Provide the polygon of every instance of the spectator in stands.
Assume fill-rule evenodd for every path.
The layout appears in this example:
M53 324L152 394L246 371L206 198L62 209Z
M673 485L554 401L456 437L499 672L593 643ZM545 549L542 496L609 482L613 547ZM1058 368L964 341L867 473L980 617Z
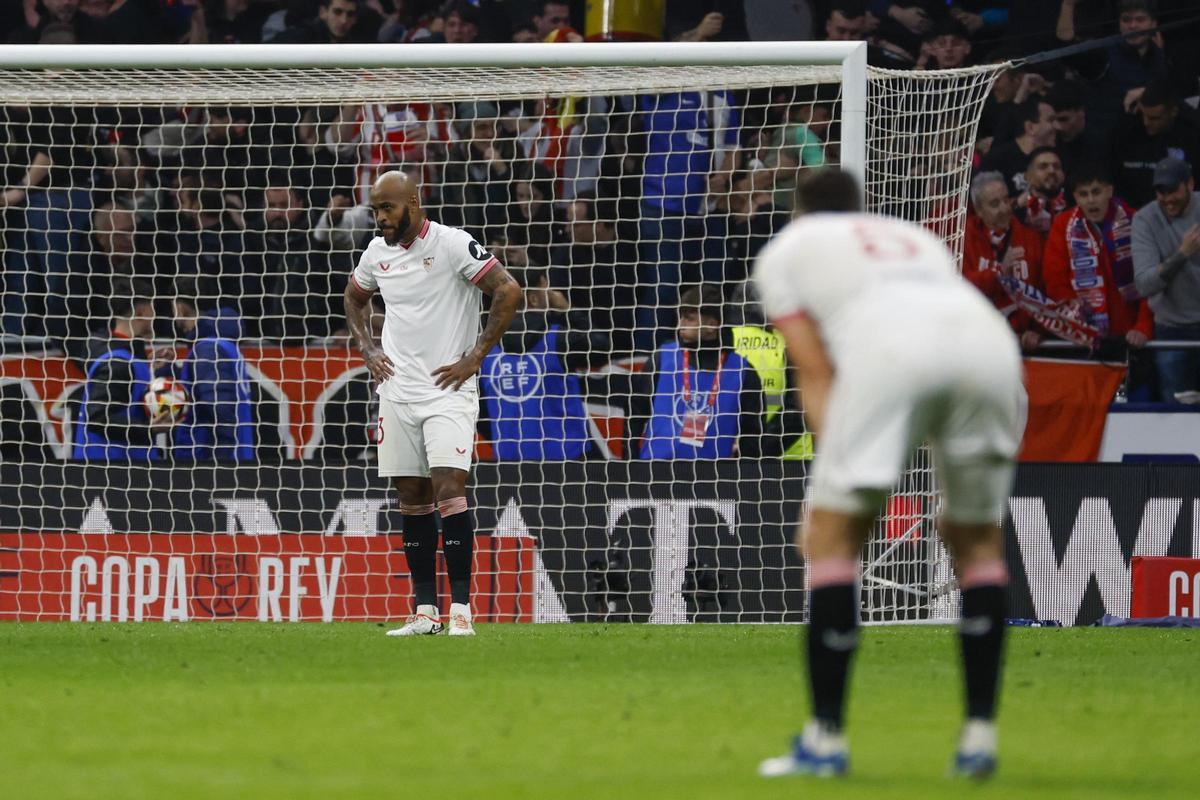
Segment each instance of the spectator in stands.
M174 365L176 377L187 390L190 403L187 415L173 430L174 447L171 454L178 460L253 460L255 452L254 418L247 365L238 344L242 334L240 319L236 309L221 303L210 281L205 289L193 276L178 280L173 305L174 323L177 335L188 344L188 351L182 362Z
M643 372L636 376L631 403L631 435L642 440L640 455L642 459L709 459L760 455L764 412L762 386L754 369L733 349L731 330L723 325L723 297L716 287L693 287L681 295L675 341L660 346Z
M786 212L776 210L773 204L772 175L770 170L762 169L757 171L734 173L731 191L716 198L716 206L705 216L704 260L702 273L705 283L712 286L723 287L744 281L748 275L750 266L759 251L775 233L787 224L788 216Z
M532 21L538 41L545 41L551 34L560 29L570 27L571 21L569 4L565 2L553 2L553 0L547 0L533 4L540 10L533 12Z
M1030 153L1028 163L1023 176L1024 190L1017 196L1016 209L1018 216L1023 223L1038 232L1044 241L1049 232L1054 217L1067 208L1068 204L1064 187L1066 179L1061 161L1055 148L1049 147L1039 147Z
M609 200L599 200L591 195L581 195L565 205L567 242L555 249L550 275L550 285L565 291L573 309L589 317L592 329L610 334L614 352L625 353L631 351L634 319L635 293L633 282L637 261L637 244L618 238L616 226L616 202Z
M873 16L880 21L874 33L875 39L881 43L887 42L907 53L911 61L915 61L921 45L921 39L933 26L946 17L945 4L935 0L902 0L896 3L889 0L870 0L869 9Z
M151 287L139 281L120 281L114 287L110 302L112 313L112 329L94 335L90 341L86 370L87 380L72 431L72 458L81 460L119 462L138 462L162 458L162 451L154 445L157 435L171 431L174 421L167 410L155 418L149 417L143 400L155 375L165 371L164 352L149 353L145 342L153 333L155 314Z
M1121 337L1130 347L1141 348L1153 334L1153 317L1148 304L1137 295L1131 246L1133 211L1124 201L1115 196L1112 180L1102 166L1082 165L1072 177L1070 187L1077 207L1062 212L1055 218L1044 250L1043 278L1047 296L1056 301L1079 301L1100 337Z
M974 213L968 215L964 241L963 276L978 288L1007 317L1024 350L1032 350L1040 344L1043 335L1033 318L1018 307L1015 298L1026 285L1041 289L1042 251L1042 238L1036 231L1026 226L1014 216L1012 203L1004 177L999 172L983 172L972 179L970 199Z
M500 136L498 125L499 110L495 103L488 101L470 101L457 104L455 125L460 139L450 146L448 159L443 171L443 206L439 223L467 228L483 239L485 230L503 227L508 220L509 186L513 178L513 165L516 159L516 148L511 138Z
M643 166L641 229L641 272L638 283L642 287L635 338L639 349L650 350L669 333L681 279L692 284L699 276L683 274L684 265L698 265L707 197L728 191L729 175L734 166L732 154L738 143L741 117L730 91L707 91L638 96L646 137L646 155Z
M531 264L546 267L550 262L550 246L554 240L555 218L553 177L542 165L536 165L531 168L523 168L512 188L512 193L508 208L508 224L504 234L510 243L525 247Z
M478 39L480 18L478 7L465 0L448 0L437 13L440 26L435 25L425 33L418 35L412 40L417 43L473 43Z
M999 73L984 104L979 126L979 141L976 148L985 155L993 144L1000 144L1016 137L1022 130L1021 110L1026 102L1039 94L1045 86L1045 78L1038 73L1018 68L1009 68ZM1001 64L1018 57L1016 52L1005 50L998 50L988 55L987 62L993 64Z
M967 66L972 50L969 32L964 24L952 18L946 18L930 28L924 35L917 64L918 68L939 69L955 69Z
M498 461L557 461L578 459L592 451L582 385L578 373L607 361L611 344L606 333L593 329L587 316L572 313L566 295L551 288L545 268L528 267L511 271L524 288L525 308L516 315L500 343L485 357L480 372L480 393L485 402L494 450Z
M1046 101L1032 98L1015 110L1021 126L1019 135L1012 141L994 144L981 163L980 171L998 171L1006 177L1013 192L1018 194L1026 190L1024 175L1030 155L1037 147L1054 147L1056 139L1053 122L1054 110Z
M824 27L825 39L829 41L860 41L865 39L867 35L868 25L867 5L865 0L835 0L830 6Z
M371 42L375 41L381 22L372 11L371 16L375 18L375 25L358 24L363 12L356 0L318 0L317 20L305 20L282 31L269 41L277 43L291 43L310 44Z
M248 0L202 0L194 3L186 44L218 43L257 43L262 41L264 25L272 10L267 4Z
M1117 4L1119 32L1125 39L1106 48L1081 54L1068 62L1090 83L1089 118L1101 136L1107 136L1116 126L1123 113L1132 112L1149 82L1168 78L1168 70L1161 35L1148 33L1158 25L1155 0L1119 0ZM1075 13L1082 0L1062 0L1055 34L1062 43L1076 41Z
M1138 210L1133 221L1132 246L1137 289L1142 297L1147 298L1154 315L1154 339L1200 341L1200 194L1195 193L1195 183L1190 165L1178 159L1169 158L1158 162L1152 179L1157 199ZM1200 389L1200 354L1195 350L1159 350L1154 353L1162 399L1173 403L1178 393Z
M335 258L341 258L345 255L356 258L375 235L376 229L373 214L369 206L354 203L349 192L335 190L331 196L328 206L315 223L313 229L313 240L321 247L329 250Z
M516 43L534 43L542 41L539 37L537 31L537 27L532 21L518 22L512 29L511 42Z
M770 140L771 148L767 150L761 165L773 169L775 189L774 207L782 211L789 211L792 207L798 175L801 168L822 166L828 162L837 160L836 146L828 142L836 97L829 96L827 87L798 87L784 107L784 123L776 126Z
M1113 148L1115 186L1132 206L1139 207L1153 200L1155 195L1152 178L1156 164L1164 158L1175 157L1191 163L1200 163L1200 131L1188 116L1183 115L1170 86L1162 81L1154 81L1146 86L1138 104L1138 114L1126 116L1118 127Z
M256 313L260 314L264 295L261 259L243 261L246 227L241 207L242 201L236 194L224 192L214 186L201 184L194 192L186 189L181 192L181 201L185 204L180 215L180 228L178 236L179 272L209 279L215 283L220 296L237 300L243 317ZM254 331L258 333L256 316Z
M114 39L109 26L105 21L81 12L79 0L39 0L34 5L31 13L26 13L26 23L10 35L9 42L15 44L34 44L40 42L47 27L64 28L69 30L71 38L75 43L88 44L99 44L122 39Z
M284 170L271 175L264 196L261 216L255 220L254 227L258 232L252 251L262 253L263 263L253 270L261 275L265 294L262 300L243 298L241 306L247 314L263 314L261 330L264 335L291 343L328 336L340 323L342 312L340 299L357 254L351 248L334 253L316 240L313 230L317 215L307 204ZM248 269L252 266L248 255L244 260Z
M17 134L17 150L24 150L24 156L13 165L17 173L24 169L22 183L9 186L2 196L4 205L24 203L23 214L14 209L7 215L15 227L6 235L5 274L7 293L8 331L30 335L46 335L61 341L67 334L68 322L64 299L69 293L68 282L86 271L86 233L93 204L91 191L96 108L61 107L35 107L26 112L9 108L10 130L23 124L29 129Z
M1056 136L1056 148L1061 159L1064 172L1069 176L1075 166L1104 159L1108 152L1108 145L1096 128L1087 124L1086 99L1087 91L1082 83L1072 80L1060 80L1047 91L1046 100L1054 110L1053 124Z
M742 356L755 372L763 389L764 419L761 453L762 457L780 457L787 460L810 460L813 456L813 438L807 431L803 413L799 407L794 368L789 366L784 340L765 319L752 282L747 279L736 288L727 306L734 352Z

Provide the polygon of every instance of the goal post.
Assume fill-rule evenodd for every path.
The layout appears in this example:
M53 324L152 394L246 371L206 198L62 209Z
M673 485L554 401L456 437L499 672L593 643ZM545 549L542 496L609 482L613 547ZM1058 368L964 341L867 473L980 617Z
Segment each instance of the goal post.
M374 225L364 201L372 180L388 168L410 173L433 220L465 228L512 269L547 312L484 367L471 503L478 524L474 610L481 621L798 621L804 618L804 572L789 543L802 511L807 466L802 412L787 407L785 373L750 342L764 324L745 282L756 251L787 220L791 188L802 169L834 162L861 177L868 207L930 226L960 253L971 157L982 104L1003 65L955 71L902 73L868 68L866 44L835 42L687 43L683 44L15 46L0 49L0 124L9 135L0 158L14 190L3 213L4 268L0 395L5 412L0 448L0 619L388 619L409 614L409 588L393 491L374 473L375 401L365 368L345 335L340 292ZM661 353L672 345L682 295L697 283L717 291L725 329L743 336L738 382L762 387L761 418L748 419L737 399L711 453L658 452L647 446L656 417L670 422L674 400ZM932 536L935 496L928 459L921 453L889 502L864 567L863 618L883 622L950 619L957 605L945 554ZM189 397L173 426L150 427L137 398L153 377L110 362L142 358L110 334L115 317L137 318L134 332L165 352L161 367ZM555 426L525 418L535 408L559 408Z

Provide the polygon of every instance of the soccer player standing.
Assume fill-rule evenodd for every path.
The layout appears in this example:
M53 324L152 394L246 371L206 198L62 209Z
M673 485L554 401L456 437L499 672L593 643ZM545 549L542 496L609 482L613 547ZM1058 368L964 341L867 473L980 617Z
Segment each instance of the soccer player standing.
M395 170L382 175L371 188L370 202L380 234L368 244L345 291L345 308L350 329L375 382L380 399L378 435L379 474L393 479L402 506L404 547L414 588L416 610L403 627L387 633L402 636L440 633L442 626L436 602L438 524L434 509L440 515L444 554L451 590L450 635L474 635L469 602L474 532L466 497L466 482L472 459L478 404L477 373L484 357L497 344L521 302L522 291L510 273L467 232L428 220L420 205L418 187L404 174ZM377 291L384 297L385 318L381 348L373 339L370 322L371 296ZM481 294L493 297L485 329L480 333Z
M788 754L762 762L759 774L769 777L791 774L840 775L848 769L848 749L842 732L845 690L851 658L858 641L858 574L861 549L884 501L916 446L929 442L944 501L940 531L952 557L962 596L960 643L965 675L967 716L952 769L958 774L981 778L993 772L996 762L995 706L1001 661L1007 576L1000 523L1026 415L1019 347L1003 316L957 273L954 257L935 236L913 224L861 212L860 192L855 178L836 170L819 170L797 189L797 218L760 254L754 273L766 312L787 342L789 354L798 370L806 417L816 436L816 457L809 490L809 515L796 541L806 560L810 588L807 660L813 715Z

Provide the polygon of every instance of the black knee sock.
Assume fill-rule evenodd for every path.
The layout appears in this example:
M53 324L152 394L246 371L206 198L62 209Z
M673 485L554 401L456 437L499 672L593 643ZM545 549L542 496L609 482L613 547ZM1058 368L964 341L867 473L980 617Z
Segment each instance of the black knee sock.
M985 585L962 590L962 620L960 624L960 639L966 689L967 714L968 718L993 719L995 712L1004 634L1005 588L998 585Z
M443 548L451 589L452 603L469 604L473 554L474 532L470 510L444 517L442 521Z
M437 516L433 513L417 515L404 515L402 523L404 548L414 592L415 605L436 605L437 599Z
M807 641L807 658L814 717L830 728L840 731L843 722L845 691L851 658L857 645L859 612L857 586L852 584L826 586L811 590L809 604L809 623Z

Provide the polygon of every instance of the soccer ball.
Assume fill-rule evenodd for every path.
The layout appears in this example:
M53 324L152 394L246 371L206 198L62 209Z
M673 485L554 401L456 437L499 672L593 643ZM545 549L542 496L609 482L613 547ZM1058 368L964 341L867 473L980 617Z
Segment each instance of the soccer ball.
M144 396L143 401L147 414L152 420L164 412L168 412L170 419L177 420L182 417L186 411L188 400L187 392L180 383L169 377L158 377L151 382L150 387Z

